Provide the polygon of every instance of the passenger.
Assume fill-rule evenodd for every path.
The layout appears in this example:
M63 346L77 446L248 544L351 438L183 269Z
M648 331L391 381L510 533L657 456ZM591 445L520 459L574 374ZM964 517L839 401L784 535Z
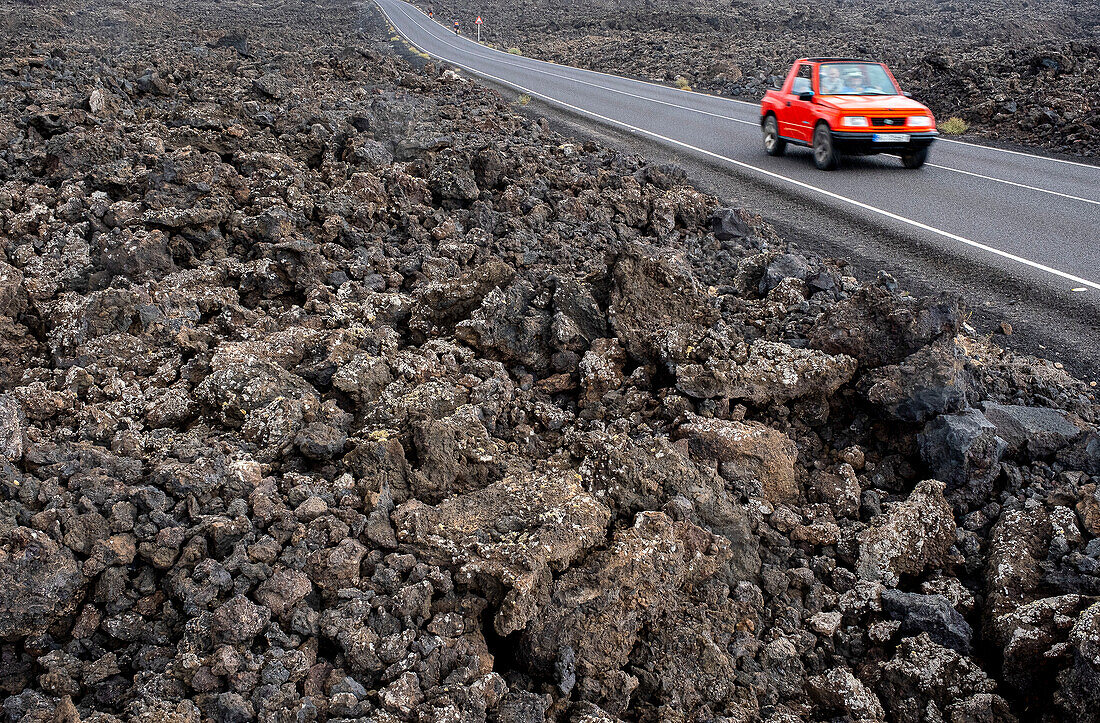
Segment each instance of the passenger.
M825 67L825 73L820 82L821 92L824 95L834 95L844 93L844 84L841 78L839 68L835 65L829 65Z

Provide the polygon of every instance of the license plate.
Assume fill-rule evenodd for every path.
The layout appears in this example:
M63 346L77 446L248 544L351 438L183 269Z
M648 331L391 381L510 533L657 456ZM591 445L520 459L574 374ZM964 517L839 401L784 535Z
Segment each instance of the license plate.
M872 137L873 142L894 143L908 143L910 140L910 134L887 133L889 134L874 133Z

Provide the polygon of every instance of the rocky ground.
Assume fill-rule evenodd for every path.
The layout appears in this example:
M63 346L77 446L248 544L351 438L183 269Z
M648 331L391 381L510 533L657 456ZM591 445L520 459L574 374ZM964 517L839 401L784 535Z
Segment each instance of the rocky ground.
M8 721L567 721L1100 721L1100 436L1094 391L1046 362L1010 355L973 336L953 300L912 298L887 276L861 283L837 263L798 255L754 216L693 190L679 170L558 136L492 92L431 64L412 66L396 54L373 10L336 1L9 4L0 19L0 697Z
M757 102L775 81L785 76L794 58L809 56L858 56L883 60L891 66L901 85L930 106L941 121L953 116L967 120L973 136L1048 149L1091 158L1100 158L1100 1L1096 0L934 0L822 0L812 3L789 0L651 0L644 3L609 0L579 3L568 0L415 0L423 8L432 7L448 24L455 16L468 27L478 13L485 19L483 37L503 48L513 47L529 56L672 84L680 77L694 89Z

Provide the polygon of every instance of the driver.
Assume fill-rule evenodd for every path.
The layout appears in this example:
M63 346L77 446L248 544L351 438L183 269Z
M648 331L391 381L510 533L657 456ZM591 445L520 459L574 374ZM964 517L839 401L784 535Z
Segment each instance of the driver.
M874 93L881 94L885 92L882 88L872 81L870 75L866 66L859 66L858 71L852 82L854 91L858 93Z

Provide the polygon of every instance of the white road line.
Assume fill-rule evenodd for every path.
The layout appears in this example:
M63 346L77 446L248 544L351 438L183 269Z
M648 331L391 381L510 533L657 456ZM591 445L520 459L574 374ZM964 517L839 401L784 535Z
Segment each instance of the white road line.
M1069 165L1100 171L1100 166L1093 164L1067 160L1018 151L1010 150L982 144L973 143L951 139L942 138L944 142L951 143L1003 153Z
M943 142L959 144L991 151L1027 157L1056 163L1060 163L1100 171L1100 165L1073 161L1024 152L1005 149L987 145L944 138L940 138ZM560 67L565 67L582 72L648 85L670 91L671 86L576 66L556 64ZM750 102L699 91L692 91L697 95L708 97L716 100L759 108L759 102ZM496 53L512 56L498 49L479 44L479 46ZM442 28L443 26L433 20L432 22ZM536 62L548 62L532 58ZM402 0L408 4L412 4L407 0Z
M439 59L465 69L473 73L515 88L528 94L570 109L576 112L695 152L817 193L824 196L972 247L1094 289L1100 290L1100 283L1079 277L1043 264L952 233L807 183L734 159L707 150L594 112L552 97L510 81L433 53Z
M1073 200L1100 206L1100 201L1089 199L1047 189L1037 187L980 174L973 172L951 167L930 163L926 163L927 166L950 171L1014 186L1030 190L1049 194L1062 197Z
M529 64L513 62L511 55L507 54L493 48L486 48L509 58L498 60L500 64L552 77L593 87L605 91L641 100L742 124L758 127L759 123L699 109L692 107L635 94L534 67ZM1025 189L1049 194L1072 200L1099 205L1099 201L968 171L938 164L929 163L925 165L940 169L964 174ZM471 52L461 46L453 43L434 33L416 17L416 12L410 13L403 8L398 8L404 15L436 41L446 46L461 52ZM666 91L671 90L669 87L609 74L567 66L573 69L628 81L648 84ZM547 62L534 59L529 59L533 63L541 64ZM721 100L733 100L714 96L707 96ZM439 27L444 27L433 21L427 21Z

